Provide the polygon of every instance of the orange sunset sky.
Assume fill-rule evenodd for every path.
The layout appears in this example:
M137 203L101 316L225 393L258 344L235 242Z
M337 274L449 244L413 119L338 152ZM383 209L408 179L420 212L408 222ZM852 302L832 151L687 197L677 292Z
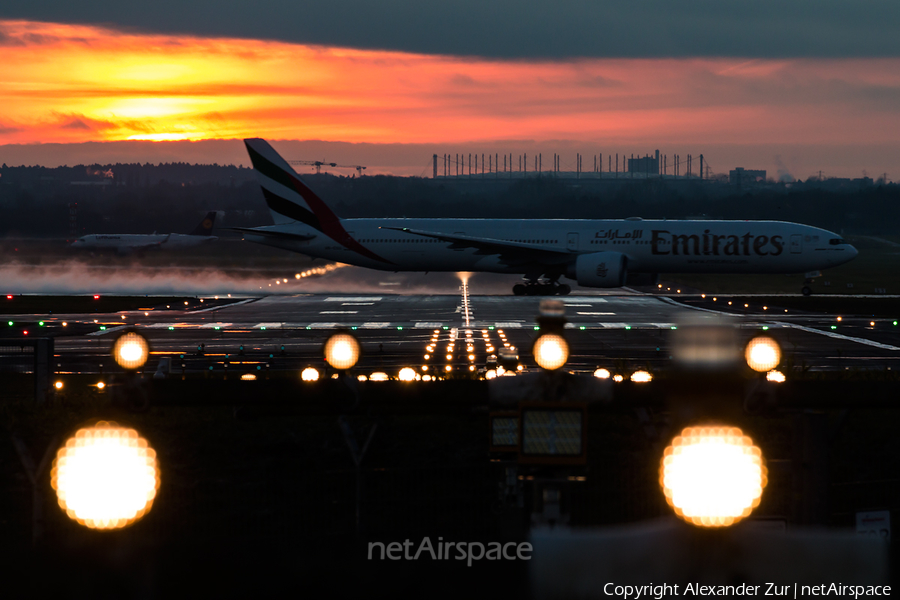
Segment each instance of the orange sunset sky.
M863 168L876 177L896 164L900 125L900 58L650 58L494 59L306 45L274 41L144 33L95 26L7 20L0 22L0 159L9 164L93 162L97 157L60 152L60 144L138 140L214 140L260 137L276 140L310 140L393 145L415 144L421 161L385 157L386 170L401 173L420 171L432 152L513 152L538 148L548 155L555 151L662 153L704 153L718 172L738 166L775 170L784 164L802 178L821 168L836 176L860 176ZM237 147L226 151L192 152L183 158L192 162L248 162ZM158 144L123 145L120 162L153 160ZM302 157L342 161L354 159L343 155Z

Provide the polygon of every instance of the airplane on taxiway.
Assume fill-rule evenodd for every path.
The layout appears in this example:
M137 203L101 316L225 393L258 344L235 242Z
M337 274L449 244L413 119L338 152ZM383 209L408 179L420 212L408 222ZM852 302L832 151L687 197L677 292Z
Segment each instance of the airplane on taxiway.
M374 218L340 219L264 139L245 139L245 144L275 225L251 228L233 228L243 233L246 240L333 261L385 271L462 271L522 274L523 282L512 287L516 295L568 294L572 287L558 281L562 276L589 288L615 288L630 284L656 284L659 273L805 273L843 264L857 256L857 250L836 234L813 226L778 221L646 220L635 218L620 220L542 219L441 219Z
M216 217L216 211L210 211L196 227L188 234L94 234L84 236L76 240L69 246L74 249L97 251L110 250L125 254L137 251L142 251L154 249L174 249L195 246L218 239L211 235Z

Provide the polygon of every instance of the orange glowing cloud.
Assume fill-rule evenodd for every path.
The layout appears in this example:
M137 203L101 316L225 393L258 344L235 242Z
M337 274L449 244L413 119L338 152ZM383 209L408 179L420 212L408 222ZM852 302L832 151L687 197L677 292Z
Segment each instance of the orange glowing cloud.
M668 59L591 59L560 61L506 61L308 46L279 42L128 33L97 27L0 20L0 143L219 139L258 136L276 139L315 139L386 143L444 143L516 139L675 143L893 143L900 133L900 59L802 60Z

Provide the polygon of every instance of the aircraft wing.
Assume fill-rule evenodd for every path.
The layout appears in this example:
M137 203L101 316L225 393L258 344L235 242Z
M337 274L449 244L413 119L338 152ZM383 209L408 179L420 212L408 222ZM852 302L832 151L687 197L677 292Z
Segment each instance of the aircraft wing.
M481 237L470 236L459 234L452 234L407 228L393 227L382 227L382 229L394 230L430 238L442 240L451 244L450 249L476 248L476 254L483 255L497 255L502 262L510 266L529 263L552 264L566 263L572 260L574 254L565 250L553 250L533 244Z
M234 227L226 229L228 230L257 235L295 241L305 241L313 239L317 236L314 235L304 234L296 234L277 230L273 230L262 228L251 228Z

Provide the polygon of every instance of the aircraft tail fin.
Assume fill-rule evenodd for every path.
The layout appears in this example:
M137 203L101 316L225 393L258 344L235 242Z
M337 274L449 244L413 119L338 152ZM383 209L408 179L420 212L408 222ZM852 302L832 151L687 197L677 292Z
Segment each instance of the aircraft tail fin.
M295 222L302 222L313 228L328 234L339 229L339 219L329 207L302 181L298 175L267 141L257 138L243 140L249 155L264 195L265 200L276 224L283 224Z
M210 211L198 225L191 231L189 235L200 236L207 236L211 235L217 213L216 211Z

